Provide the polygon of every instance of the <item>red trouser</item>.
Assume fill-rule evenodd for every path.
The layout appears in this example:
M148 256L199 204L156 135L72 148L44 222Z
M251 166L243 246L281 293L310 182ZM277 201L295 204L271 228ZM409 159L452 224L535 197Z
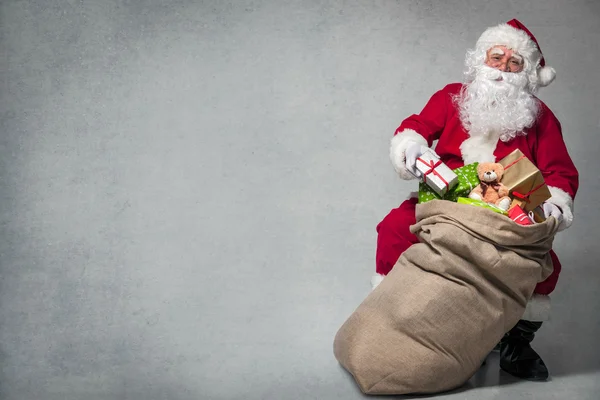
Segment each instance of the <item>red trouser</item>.
M403 202L398 208L392 209L390 213L378 224L376 229L378 234L376 256L376 272L383 275L387 275L391 270L397 261L401 254L413 244L418 243L418 238L410 232L409 227L416 223L415 208L417 202L417 198L411 198ZM552 274L545 280L537 284L534 292L538 294L547 295L553 291L557 283L561 269L561 265L555 253L552 249L550 253L554 268Z

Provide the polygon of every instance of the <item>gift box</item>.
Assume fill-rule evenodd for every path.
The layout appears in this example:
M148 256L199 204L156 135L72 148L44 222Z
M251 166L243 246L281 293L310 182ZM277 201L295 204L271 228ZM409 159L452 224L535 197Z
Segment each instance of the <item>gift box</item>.
M457 202L457 203L462 204L466 204L486 208L490 210L504 215L508 215L508 212L505 210L492 204L487 203L481 200L479 200L463 197L458 197Z
M542 206L537 206L531 211L527 212L528 216L533 219L534 223L541 223L546 220L544 212ZM513 199L508 211L510 212L514 207L519 207L523 210L526 203L524 200Z
M532 225L535 223L531 217L518 205L515 206L509 209L508 213L508 217L512 219L512 220L521 225Z
M469 194L480 182L477 172L478 163L473 163L451 170L457 177L457 182L453 188L449 190L442 196L438 195L431 187L420 181L418 196L418 203L423 203L435 199L442 199L456 202L459 197L468 197Z
M508 187L510 197L519 201L519 206L525 211L531 211L551 197L551 193L545 183L542 173L520 150L517 149L497 162L503 165L505 171L501 181L504 185Z
M458 178L456 174L433 153L428 150L416 159L416 167L423 175L424 182L436 192L439 196L443 196L458 183Z

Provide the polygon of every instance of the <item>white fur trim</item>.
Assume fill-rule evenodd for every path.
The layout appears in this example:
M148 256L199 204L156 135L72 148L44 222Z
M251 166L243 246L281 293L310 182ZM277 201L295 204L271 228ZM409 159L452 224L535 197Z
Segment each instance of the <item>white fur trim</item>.
M405 150L411 145L415 143L419 143L427 146L428 144L425 138L412 129L406 129L400 132L399 132L392 137L390 144L390 159L395 170L402 179L407 180L411 180L418 179L406 168L405 161Z
M572 197L565 191L557 187L547 186L552 196L546 201L557 206L561 209L563 215L563 219L559 227L559 231L566 229L570 227L572 223L574 218L573 211L573 206L574 206Z
M534 294L528 302L525 310L523 315L521 319L529 321L537 322L542 321L547 321L550 319L551 311L551 301L549 296L545 295L538 294Z
M538 85L543 87L547 86L554 81L554 80L556 76L556 72L554 68L547 66L540 68L537 73L538 75Z
M475 136L467 139L460 146L461 153L465 164L470 164L476 162L482 163L483 162L494 162L495 160L494 151L497 145L498 138L491 139L481 136Z
M382 281L384 279L385 275L380 274L376 273L371 278L371 282L372 290L376 288Z
M536 68L542 57L541 53L535 42L531 39L527 33L520 29L515 28L505 23L503 23L485 30L477 41L477 45L484 49L488 49L492 47L502 45L516 52L520 55L526 58L531 65Z

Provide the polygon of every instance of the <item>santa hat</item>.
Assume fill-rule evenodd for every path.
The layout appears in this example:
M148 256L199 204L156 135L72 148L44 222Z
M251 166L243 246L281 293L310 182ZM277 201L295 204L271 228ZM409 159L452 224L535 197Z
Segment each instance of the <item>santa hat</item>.
M488 49L494 46L503 45L513 50L526 59L531 65L533 69L537 74L537 84L540 86L547 86L553 81L556 75L554 68L545 65L545 60L536 39L533 35L518 19L513 19L505 23L492 27L488 28L480 37L477 42L478 48L483 48Z

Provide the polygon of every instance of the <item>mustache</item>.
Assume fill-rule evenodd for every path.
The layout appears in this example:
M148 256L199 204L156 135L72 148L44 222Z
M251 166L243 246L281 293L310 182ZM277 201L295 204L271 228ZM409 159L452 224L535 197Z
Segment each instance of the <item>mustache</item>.
M482 65L477 67L477 77L484 80L495 81L501 84L509 84L514 86L523 87L527 84L527 77L524 71L516 73L517 72L504 72L486 65Z

